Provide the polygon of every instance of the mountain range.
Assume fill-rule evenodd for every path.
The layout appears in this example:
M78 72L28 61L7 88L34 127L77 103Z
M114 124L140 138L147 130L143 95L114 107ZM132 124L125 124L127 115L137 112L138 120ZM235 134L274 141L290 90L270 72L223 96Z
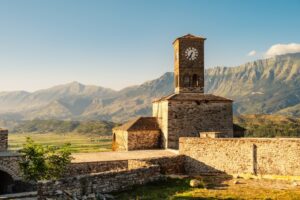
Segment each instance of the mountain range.
M152 107L151 102L155 99L170 94L174 91L173 84L173 73L168 72L157 79L143 83L143 84L125 88L119 91L114 90L97 86L84 85L75 81L71 83L37 91L32 93L24 91L4 92L0 92L0 120L26 120L37 119L86 120L96 119L109 121L120 122L126 121L136 116L143 115L151 115L151 111ZM300 117L300 53L296 53L277 56L273 58L259 60L251 62L235 67L219 67L209 68L205 70L205 92L226 97L234 100L234 114L280 114Z

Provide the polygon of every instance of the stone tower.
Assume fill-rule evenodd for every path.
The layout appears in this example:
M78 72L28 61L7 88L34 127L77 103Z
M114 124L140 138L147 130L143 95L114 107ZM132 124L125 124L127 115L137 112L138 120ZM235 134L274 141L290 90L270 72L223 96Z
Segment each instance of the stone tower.
M211 94L204 94L204 46L205 38L188 34L176 39L173 43L175 56L174 61L175 93L153 101L153 112L152 117L145 119L141 118L134 120L114 129L113 134L114 142L120 147L123 143L127 150L151 148L159 146L163 148L179 149L179 137L233 137L233 123L232 100Z
M232 100L211 94L204 94L204 46L205 38L188 34L178 38L173 43L175 56L174 61L175 93L161 98L153 102L153 117L156 117L162 132L162 147L165 148L178 149L180 137L198 137L201 135L215 135L215 137L232 137L233 135Z
M174 73L175 93L204 93L204 42L206 38L191 35L190 33L186 35L178 38L173 42L174 50Z

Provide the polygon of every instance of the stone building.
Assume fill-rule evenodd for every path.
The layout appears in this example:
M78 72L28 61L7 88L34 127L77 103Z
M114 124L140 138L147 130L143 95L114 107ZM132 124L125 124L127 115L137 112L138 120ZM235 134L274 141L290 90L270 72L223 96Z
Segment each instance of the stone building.
M114 140L117 146L123 146L128 148L120 148L116 150L144 149L143 143L148 143L144 148L156 147L160 146L164 148L178 149L180 137L198 137L202 134L207 137L233 137L233 125L232 100L222 97L209 94L204 94L204 46L205 38L189 34L178 38L173 42L174 50L174 75L175 93L154 101L153 104L153 114L151 120L153 123L146 127L150 130L156 130L155 135L160 131L160 136L153 136L153 134L145 131L142 118L140 118L139 125L134 130L133 142L128 135L127 126L131 126L132 122L127 123L120 127L114 128Z
M113 150L121 151L122 150L127 150L127 151L131 150L154 149L160 148L161 140L161 132L158 124L156 118L152 117L139 117L122 125L113 129Z

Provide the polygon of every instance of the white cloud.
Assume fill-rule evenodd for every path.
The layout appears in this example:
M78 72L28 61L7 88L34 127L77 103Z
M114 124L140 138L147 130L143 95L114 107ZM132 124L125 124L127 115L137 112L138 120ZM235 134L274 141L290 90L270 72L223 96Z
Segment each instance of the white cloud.
M291 43L289 44L276 44L270 47L265 54L265 57L273 57L277 55L280 55L290 53L295 53L300 52L300 44L295 43Z
M254 50L251 51L246 55L250 56L254 56L258 53Z

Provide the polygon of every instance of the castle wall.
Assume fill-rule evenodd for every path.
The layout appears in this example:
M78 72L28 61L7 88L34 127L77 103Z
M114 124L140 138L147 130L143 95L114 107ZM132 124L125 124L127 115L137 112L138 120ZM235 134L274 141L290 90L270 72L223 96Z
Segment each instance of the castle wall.
M100 193L107 193L115 191L119 191L124 190L130 188L135 185L141 185L153 181L160 179L160 167L157 165L151 165L144 161L128 160L128 169L126 169L115 171L111 171L70 177L58 180L48 181L40 181L38 184L38 199L42 199L41 200L50 198L57 199L66 199L68 198L66 194L67 193L72 197L83 199L88 198L94 198Z
M161 131L159 130L141 130L139 131L128 131L128 149L126 150L137 150L152 149L156 149L160 148L161 138Z
M225 134L229 137L233 136L232 102L194 101L169 101L168 110L168 118L167 122L168 130L168 143L167 148L173 148L178 149L179 137L199 137L201 132L207 132L214 131L221 132ZM163 120L164 124L166 122Z
M179 150L181 154L185 155L185 169L188 174L194 174L194 175L215 173L240 174L280 175L300 176L300 139L278 139L274 138L270 139L260 138L245 138L241 139L231 138L233 139L225 138L212 139L206 138L180 138L180 146Z
M161 147L167 148L168 136L168 101L159 101L153 103L153 117L156 117L162 133L161 138Z
M125 169L128 167L128 160L114 160L112 161L105 161L87 162L71 163L69 166L67 171L65 172L64 177L68 177L73 176L86 174L103 172L108 171L116 170Z
M8 147L8 132L9 131L0 129L0 152L2 151L6 151Z

